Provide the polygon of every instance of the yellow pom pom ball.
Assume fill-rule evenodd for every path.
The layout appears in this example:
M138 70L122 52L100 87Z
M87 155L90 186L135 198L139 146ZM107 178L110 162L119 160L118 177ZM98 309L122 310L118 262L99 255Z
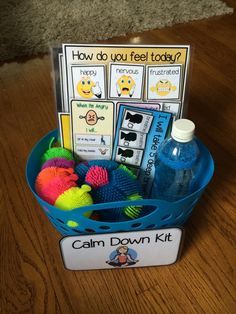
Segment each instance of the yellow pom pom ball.
M70 210L84 206L92 205L94 203L93 202L92 198L88 192L92 191L91 190L91 187L87 185L82 185L81 188L77 187L73 187L67 190L58 197L55 202L54 206L63 210ZM92 211L90 211L85 214L85 216L89 217L91 215Z
M68 222L67 220L67 224L66 222L67 226L68 226L72 228L78 227L79 225L77 222L70 220Z

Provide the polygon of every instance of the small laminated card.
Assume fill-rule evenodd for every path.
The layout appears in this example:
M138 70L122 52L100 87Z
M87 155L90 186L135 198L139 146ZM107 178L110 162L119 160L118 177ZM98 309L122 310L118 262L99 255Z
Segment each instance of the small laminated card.
M144 78L145 70L144 72L145 67L144 65L136 64L123 64L111 63L109 69L110 73L109 78L109 98L116 99L130 99L128 100L137 99L142 99L143 94Z
M111 159L112 151L113 138L114 116L114 106L113 102L107 101L98 101L100 102L93 101L71 100L71 136L72 144L74 153L78 156L80 160L105 159Z
M145 147L147 134L139 132L132 131L121 129L119 132L119 145L120 145L124 147L136 148L140 149L144 149Z
M166 112L171 112L173 116L174 120L175 119L179 118L181 105L180 103L169 102L166 102L162 103L162 110Z
M106 99L105 86L105 65L71 65L71 73L73 89L73 98L80 99Z
M172 115L169 113L155 110L136 108L128 106L124 104L120 104L113 152L113 159L118 162L126 164L137 169L138 177L146 196L148 197L151 189L155 171L154 165L155 155L158 147L165 138L170 124Z
M67 149L72 150L71 143L70 126L70 117L69 113L59 112L61 113L58 113L59 128L60 132L61 144L62 147Z
M162 110L162 104L159 102L149 102L151 103L145 102L139 102L133 103L135 102L118 102L116 105L116 112L118 115L119 109L121 104L125 104L127 106L131 107L147 109L158 110Z
M181 80L182 77L181 72L181 65L156 65L154 66L147 66L146 83L146 92L147 100L163 100L167 99L172 100L180 100L181 98L182 83Z
M150 129L152 123L153 117L152 113L146 112L147 113L137 111L137 110L132 109L134 110L125 109L123 118L122 125L121 127L125 129L136 131L144 133L148 133Z

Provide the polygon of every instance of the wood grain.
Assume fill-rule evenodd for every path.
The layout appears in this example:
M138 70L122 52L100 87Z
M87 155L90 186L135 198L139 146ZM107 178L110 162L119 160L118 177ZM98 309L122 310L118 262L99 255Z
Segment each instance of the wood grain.
M197 124L197 134L209 148L215 158L216 168L214 177L186 226L186 237L182 256L180 261L172 266L137 269L72 272L65 270L62 264L58 245L59 235L47 220L27 186L25 179L25 166L28 154L38 139L56 126L55 109L50 71L50 58L46 56L29 60L4 64L0 68L0 101L1 123L0 142L1 140L0 161L1 178L0 253L1 278L0 287L0 313L170 313L236 313L235 267L236 263L235 248L235 165L236 143L235 138L236 100L235 78L236 43L235 38L236 20L234 15L210 19L132 35L107 41L113 43L170 44L191 44L194 51L192 55L188 115ZM230 5L236 7L235 1L228 1Z

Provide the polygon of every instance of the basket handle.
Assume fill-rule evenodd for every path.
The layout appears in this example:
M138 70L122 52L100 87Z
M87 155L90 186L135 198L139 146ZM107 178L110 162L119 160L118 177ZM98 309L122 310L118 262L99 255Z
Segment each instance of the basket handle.
M160 200L152 199L142 199L144 200L124 201L114 202L95 204L90 206L86 206L74 209L70 212L71 217L73 216L77 218L78 219L82 218L83 219L90 219L83 215L87 212L96 210L97 211L107 210L112 209L125 207L130 206L152 206L159 209L168 206L170 207L168 202Z

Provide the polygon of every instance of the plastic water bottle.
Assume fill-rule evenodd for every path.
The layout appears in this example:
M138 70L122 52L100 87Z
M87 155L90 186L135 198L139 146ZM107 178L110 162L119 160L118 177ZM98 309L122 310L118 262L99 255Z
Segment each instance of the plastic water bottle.
M155 167L155 176L152 189L152 198L161 199L169 201L176 201L194 192L194 187L196 183L197 172L198 170L199 149L194 137L195 124L191 121L186 119L179 119L173 123L171 138L165 140L160 146L156 154Z

